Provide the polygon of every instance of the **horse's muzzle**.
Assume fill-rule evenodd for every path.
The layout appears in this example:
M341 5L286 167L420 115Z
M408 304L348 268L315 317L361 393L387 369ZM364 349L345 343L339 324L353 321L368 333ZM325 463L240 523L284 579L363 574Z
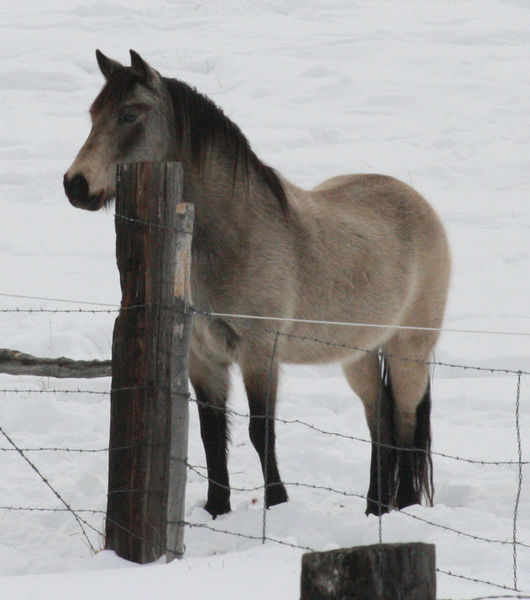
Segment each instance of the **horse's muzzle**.
M63 180L64 189L66 195L73 206L82 209L95 211L101 208L102 204L102 193L91 197L89 194L89 187L88 183L83 175L79 174L76 175L70 179L65 173Z

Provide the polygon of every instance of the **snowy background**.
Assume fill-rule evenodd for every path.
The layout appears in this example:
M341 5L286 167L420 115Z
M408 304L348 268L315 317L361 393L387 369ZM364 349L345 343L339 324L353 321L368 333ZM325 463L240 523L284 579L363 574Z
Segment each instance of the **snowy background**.
M103 83L93 55L96 48L125 63L131 46L165 75L181 78L213 98L246 133L258 155L298 185L310 187L329 176L350 172L377 172L393 175L414 186L432 202L448 228L455 266L445 326L454 329L527 333L523 335L444 332L435 357L441 362L530 371L530 148L530 5L528 0L262 0L162 1L0 0L0 309L104 309L57 301L63 299L118 305L120 294L115 260L113 212L93 214L73 209L63 195L61 178L89 131L88 107ZM284 600L298 598L301 550L196 528L186 530L186 559L167 565L134 567L106 552L92 553L71 513L14 511L5 508L57 508L62 505L19 454L2 450L0 504L0 594L4 600L123 598L243 598ZM475 371L437 366L433 377L435 451L488 462L518 460L515 415L517 377L513 374ZM60 390L108 391L111 380L61 381L0 375L0 388L34 391L0 392L0 426L22 448L104 449L108 442L108 396ZM435 462L436 507L407 509L414 516L478 537L512 541L518 467L473 464L437 456ZM290 502L267 512L269 537L320 550L378 541L378 519L364 517L364 502L354 497L291 485ZM370 445L320 434L303 426L278 426L279 467L286 482L301 482L364 495L368 482ZM114 313L0 313L0 346L44 356L109 358ZM285 420L299 418L327 430L367 438L362 409L336 368L284 368L278 415ZM479 541L395 512L383 519L383 541L424 541L436 544L438 569L507 586L513 586L513 545ZM73 508L104 510L106 502L106 454L39 451L27 455ZM262 504L259 493L233 492L233 513L211 522L202 507L206 493L205 479L191 472L187 492L186 520L254 536L261 534ZM230 464L233 486L245 488L261 485L258 461L248 440L245 419L234 419ZM525 464L517 525L519 589L530 594L530 471ZM509 592L438 573L438 598L461 598ZM530 376L521 377L520 414L523 460L530 460ZM192 406L190 463L204 465L196 415ZM232 408L246 413L245 399L236 372ZM103 528L103 514L81 513L100 532ZM100 550L102 537L88 529L91 545ZM30 300L6 294L54 299ZM0 448L10 447L1 434Z

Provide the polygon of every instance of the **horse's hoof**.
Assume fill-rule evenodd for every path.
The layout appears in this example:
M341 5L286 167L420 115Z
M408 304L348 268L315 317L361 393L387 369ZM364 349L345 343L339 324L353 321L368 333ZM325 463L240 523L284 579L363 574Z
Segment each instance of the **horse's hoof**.
M267 486L266 501L266 507L268 508L275 505L283 503L288 501L288 496L284 486L280 483L271 485Z
M382 505L378 502L370 499L368 499L365 513L368 517L368 515L372 514L376 516L380 516L389 512L389 506Z
M400 486L398 489L396 501L396 506L398 510L417 504L421 504L421 498L419 494L413 489L404 489Z
M225 502L218 502L208 501L204 507L207 512L211 515L214 520L217 516L231 512L231 507L229 501Z

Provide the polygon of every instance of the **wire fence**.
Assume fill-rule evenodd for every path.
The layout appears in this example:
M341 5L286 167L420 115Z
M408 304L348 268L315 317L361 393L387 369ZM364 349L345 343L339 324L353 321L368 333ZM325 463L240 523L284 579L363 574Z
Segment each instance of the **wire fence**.
M519 551L530 549L530 540L519 539L519 517L524 467L530 464L530 460L524 460L522 448L521 413L521 383L524 377L530 376L530 371L449 363L435 360L419 361L413 357L395 356L400 360L407 362L422 362L431 367L442 366L453 369L483 371L513 376L515 385L513 408L513 424L516 441L517 456L512 459L488 460L433 451L432 455L444 460L486 467L515 468L516 478L511 532L504 539L490 537L463 530L425 518L406 510L400 511L405 518L445 532L486 544L512 548L513 559L510 584L472 577L437 567L437 574L510 592L519 592ZM0 426L0 435L6 444L0 448L0 453L17 453L33 471L43 484L52 491L58 503L58 507L18 506L0 506L0 510L14 512L45 512L68 513L75 521L89 547L95 552L94 546L87 532L91 531L99 536L104 534L86 519L88 515L104 516L105 512L101 510L72 506L53 485L31 457L35 453L63 452L73 454L93 454L135 448L131 446L116 448L78 448L51 446L20 447L9 432ZM216 525L215 521L204 523L185 521L184 525L191 529L205 529L216 535L223 535L264 543L271 543L308 551L316 551L320 549L272 536L269 532L264 498L262 516L262 530L260 535L225 529ZM296 338L301 341L339 347L358 352L381 355L380 350L366 349L346 344L336 344L332 341L299 335L276 329L271 325L280 319L269 317L259 319L271 324L261 329L274 337L271 365L276 358L278 340L285 338ZM272 420L276 423L291 427L295 426L305 428L313 435L339 438L356 443L373 445L373 440L326 429L303 419L292 419L269 416L269 410L264 417L267 424ZM0 388L0 394L53 394L110 396L111 392L139 388L132 386L118 390L97 391L79 388L60 389L56 388L39 389L10 387ZM303 488L366 501L367 495L353 491L301 481L286 481L286 488ZM28 309L22 308L0 309L0 312L31 313L118 313L120 309L105 304L106 308L88 309ZM195 311L200 317L233 321L252 318L245 315L212 314L199 311ZM205 466L186 463L189 473L210 483ZM225 407L212 407L226 412L228 416L249 420L257 416ZM246 493L266 492L266 485L248 487L231 487L236 491ZM473 600L485 600L489 598L530 598L520 593L477 597ZM383 517L379 516L379 541L383 542ZM141 493L143 490L114 490L114 493ZM198 406L204 404L190 394L189 402ZM329 325L345 327L359 326L359 324L332 323ZM378 445L394 449L400 448L386 444ZM222 486L220 482L214 481L215 485ZM144 307L128 307L129 310Z

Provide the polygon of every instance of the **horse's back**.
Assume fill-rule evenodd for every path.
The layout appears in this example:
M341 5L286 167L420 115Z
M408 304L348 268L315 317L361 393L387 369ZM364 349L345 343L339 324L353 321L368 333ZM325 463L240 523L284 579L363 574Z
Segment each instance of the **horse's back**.
M333 222L342 221L343 226L355 237L366 238L367 244L387 242L393 249L415 253L419 259L426 252L441 264L449 262L449 252L445 231L439 217L429 203L413 188L407 184L390 176L375 174L351 174L338 176L326 180L305 194L305 201L310 200L301 211L309 218L333 228Z
M373 220L383 226L385 222L390 223L400 228L407 225L409 234L421 235L425 228L440 230L443 234L443 228L435 212L426 200L414 188L399 180L389 176L377 174L350 174L333 177L321 183L308 193L313 199L319 210L324 211L335 205L345 212L351 214L354 218Z
M441 323L447 290L449 269L449 251L444 229L436 213L423 197L410 186L391 177L359 174L334 177L307 192L294 188L290 198L298 231L298 299L295 316L304 319L319 319L333 321L348 321L389 325L389 329L332 327L294 324L291 332L302 336L320 338L341 344L373 348L383 345L393 334L392 325L412 324L427 327L438 327ZM301 353L300 359L306 361L313 352L315 360L326 360L325 353L314 347ZM287 359L295 362L298 343L294 343ZM328 348L329 355L337 354ZM339 357L327 356L333 361Z

